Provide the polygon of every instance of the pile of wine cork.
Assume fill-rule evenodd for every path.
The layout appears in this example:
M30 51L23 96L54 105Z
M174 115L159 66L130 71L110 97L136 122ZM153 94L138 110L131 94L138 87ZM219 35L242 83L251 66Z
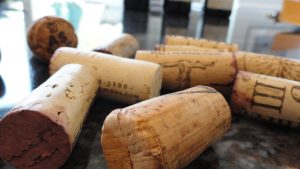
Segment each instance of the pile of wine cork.
M167 90L175 91L191 87L197 85L207 85L215 88L230 100L231 98L231 105L233 112L246 114L255 117L292 127L298 127L300 124L300 113L297 112L299 106L300 88L300 61L276 56L239 51L237 45L203 39L196 39L188 37L169 35L165 35L165 44L157 44L154 51L139 50L136 54L136 59L157 63L161 65L163 70L163 83L162 87ZM226 86L228 90L223 90Z
M78 44L78 40L77 35L74 28L71 23L64 19L59 17L53 16L45 16L34 21L30 26L29 30L27 34L27 41L28 45L32 52L34 57L41 59L42 61L49 62L56 49L63 47L71 47L76 48ZM124 33L115 39L112 39L112 41L101 46L95 48L94 51L110 54L127 58L132 58L139 47L139 43L132 35Z
M49 62L49 69L51 77L7 113L0 121L0 157L18 169L58 169L64 164L70 155L82 128L92 102L96 96L127 104L128 107L112 111L105 119L101 133L101 144L109 169L136 169L155 168L177 169L184 168L207 148L221 138L230 129L231 119L231 110L237 113L244 112L251 116L294 127L298 127L300 123L300 114L297 110L300 105L300 81L299 61L272 56L238 51L238 45L214 41L173 35L165 37L165 43L156 45L153 51L138 50L138 41L131 35L125 34L105 46L97 48L92 51L85 51L74 48L77 44L77 37L71 25L68 21L53 17L45 17L35 22L28 34L28 43L34 55ZM161 88L173 92L160 96ZM224 97L231 97L230 106Z

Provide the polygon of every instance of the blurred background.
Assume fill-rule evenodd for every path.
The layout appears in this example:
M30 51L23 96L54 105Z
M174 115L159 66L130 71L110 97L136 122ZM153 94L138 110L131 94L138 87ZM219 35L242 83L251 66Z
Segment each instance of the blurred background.
M36 19L46 15L56 15L64 18L70 21L74 26L80 38L80 48L89 48L100 45L113 38L113 36L117 36L123 32L132 33L140 40L143 48L152 48L152 46L162 40L164 34L177 34L200 38L206 38L229 42L238 44L242 50L253 51L294 57L299 51L298 49L279 49L277 38L284 33L288 33L297 35L297 24L284 22L286 20L279 20L277 14L281 12L284 2L283 0L267 0L263 1L257 0L159 0L59 0L22 0L24 1L1 0L1 18L8 17L16 19L18 17L12 15L17 15L25 21L25 28L27 29L31 22Z

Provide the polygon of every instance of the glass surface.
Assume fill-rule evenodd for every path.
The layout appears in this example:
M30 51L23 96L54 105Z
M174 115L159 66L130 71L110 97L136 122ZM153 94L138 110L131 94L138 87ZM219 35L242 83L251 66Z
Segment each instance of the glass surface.
M26 34L28 27L33 20L46 15L57 15L67 19L74 25L79 39L79 49L91 50L98 46L102 46L124 32L133 34L138 40L140 44L140 49L154 50L154 46L162 41L165 34L174 34L237 43L241 50L278 55L283 57L300 58L300 38L298 26L282 23L274 23L268 16L279 11L281 7L281 0L236 0L229 20L223 17L211 17L203 15L201 3L191 5L193 9L189 15L175 15L159 13L162 8L150 8L151 12L143 12L127 11L123 9L123 0L50 1L25 0L22 2L13 2L0 4L0 48L2 58L0 62L0 118L13 106L49 77L47 64L33 57L26 43ZM235 115L230 131L219 141L215 143L189 165L187 169L203 168L208 169L249 169L253 168L268 169L300 168L300 152L299 148L300 142L299 130L287 128ZM90 111L89 115L73 152L63 169L107 169L99 141L102 124L106 116L114 109L127 106L125 105L97 98ZM0 169L12 168L0 160Z

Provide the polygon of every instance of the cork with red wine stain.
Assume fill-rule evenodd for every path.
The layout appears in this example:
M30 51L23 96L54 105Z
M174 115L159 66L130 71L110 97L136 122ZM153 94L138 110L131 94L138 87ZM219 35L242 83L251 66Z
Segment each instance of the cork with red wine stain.
M63 165L71 153L86 117L90 105L95 95L98 88L98 84L96 79L90 69L80 65L72 64L63 67L55 74L31 93L28 97L23 100L6 114L0 122L0 157L18 169L57 169Z

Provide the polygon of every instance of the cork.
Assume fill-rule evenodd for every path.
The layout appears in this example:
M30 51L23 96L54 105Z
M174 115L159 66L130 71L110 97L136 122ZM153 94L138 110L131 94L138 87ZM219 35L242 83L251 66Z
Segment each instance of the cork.
M46 16L37 20L32 23L27 34L27 42L29 47L34 55L38 58L44 61L48 62L52 56L55 50L60 47L77 47L78 41L77 36L71 23L64 19L59 17L51 16Z
M223 51L224 50L220 50L211 48L206 48L194 46L184 45L170 45L158 44L155 46L155 50L158 51L215 51L215 52L219 51Z
M80 65L72 64L63 67L46 81L33 91L25 98L7 113L0 122L0 157L18 169L58 169L64 164L70 155L75 144L84 122L89 108L92 102L98 88L97 80L89 69Z
M101 52L114 55L117 56L119 56L127 58L132 58L134 57L136 52L139 48L139 44L137 40L133 35L124 33L125 34L123 34L115 39L111 42L101 47L96 48L94 51L99 52Z
M216 41L204 39L198 39L190 37L180 36L170 35L166 35L165 38L165 45L182 45L195 46L203 48L210 48L214 49L223 50L231 52L234 52L238 51L238 45L234 44L230 44L223 42Z
M245 71L260 74L278 77L298 81L300 81L300 61L298 60L287 58L283 58L283 57L257 53L245 52L237 52L236 54L238 69L242 71Z
M169 169L179 169L183 168L196 158L207 148L222 137L229 128L231 121L231 113L228 105L222 95L212 88L204 86L198 86L186 90L161 96L121 109L115 110L106 117L102 129L101 143L105 159L110 169L156 169L160 168Z
M300 114L298 110L300 109L300 82L285 79L281 78L264 75L256 74L248 72L239 71L234 85L231 102L232 106L234 112L239 113L247 113L247 115L257 118L280 124L285 125L292 127L299 127L300 121Z
M235 76L237 72L236 61L234 54L230 52L191 51L168 51L164 52L156 51L145 51L139 50L136 55L136 59L156 63L161 65L163 69L163 88L167 90L176 91L188 88L193 86L200 85L205 85L210 86L216 88L222 92L227 93L228 89L230 89L233 83Z
M61 67L66 64L73 63L81 64L86 66L90 68L95 72L97 80L98 80L99 88L100 89L98 95L104 98L122 103L131 104L135 103L155 97L160 95L160 92L162 80L162 71L160 65L153 63L137 60L120 57L103 53L87 51L71 48L64 47L58 49L55 53L50 62L49 67L50 74L54 73Z

